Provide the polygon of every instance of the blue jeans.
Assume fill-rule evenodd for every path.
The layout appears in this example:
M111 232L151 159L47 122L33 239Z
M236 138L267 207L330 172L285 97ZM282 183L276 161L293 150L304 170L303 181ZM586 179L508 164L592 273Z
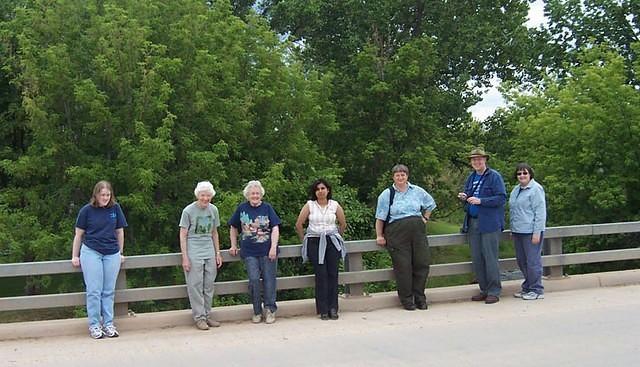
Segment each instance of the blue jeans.
M472 266L475 274L482 294L499 297L501 292L501 283L499 263L499 243L501 231L482 233L479 230L479 220L470 218L468 232L471 250Z
M120 268L120 254L104 255L82 244L80 255L80 261L84 280L86 288L86 300L87 314L90 328L102 325L106 326L113 325L113 316L115 289L116 281Z
M245 264L249 279L249 294L252 300L254 315L262 314L263 306L273 312L277 310L276 301L276 284L277 260L271 261L268 256L256 257L249 256L244 258ZM262 279L262 288L261 285L261 277Z
M542 284L542 276L543 270L541 258L543 236L541 234L540 243L535 246L532 242L532 234L526 234L512 233L515 248L517 263L524 276L525 280L522 284L522 292L528 292L532 291L538 294L544 294L544 288Z

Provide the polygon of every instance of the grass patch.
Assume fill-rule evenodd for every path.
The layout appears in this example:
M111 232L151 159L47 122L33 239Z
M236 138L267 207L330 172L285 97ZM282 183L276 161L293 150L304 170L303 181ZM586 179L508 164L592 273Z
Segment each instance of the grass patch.
M460 225L454 224L447 222L434 220L429 222L427 228L428 234L430 235L453 234L460 233Z

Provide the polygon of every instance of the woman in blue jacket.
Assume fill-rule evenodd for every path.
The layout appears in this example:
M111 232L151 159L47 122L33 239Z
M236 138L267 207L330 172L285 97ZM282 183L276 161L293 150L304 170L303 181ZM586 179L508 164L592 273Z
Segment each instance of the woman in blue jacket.
M514 294L515 297L528 300L544 299L544 288L542 284L542 272L541 251L546 220L546 212L545 193L543 187L534 180L534 171L527 163L518 163L514 175L518 183L511 192L509 201L511 230L516 252L517 263L525 278L521 291Z

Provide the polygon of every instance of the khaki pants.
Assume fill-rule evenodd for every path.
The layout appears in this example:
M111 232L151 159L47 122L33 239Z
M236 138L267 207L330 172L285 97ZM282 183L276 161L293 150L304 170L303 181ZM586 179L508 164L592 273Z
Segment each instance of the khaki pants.
M193 319L196 321L201 319L206 320L211 310L212 300L214 292L214 283L217 273L216 263L214 258L202 259L190 259L191 265L190 271L185 273L186 282L189 299L192 310Z

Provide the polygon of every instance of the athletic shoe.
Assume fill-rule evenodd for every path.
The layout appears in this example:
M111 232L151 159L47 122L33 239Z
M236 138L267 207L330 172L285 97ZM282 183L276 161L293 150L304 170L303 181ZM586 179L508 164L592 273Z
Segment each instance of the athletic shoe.
M211 327L218 327L222 324L220 322L216 320L211 317L208 317L206 321L207 325Z
M522 298L522 295L527 292L521 291L520 291L515 293L514 292L513 297L518 298Z
M95 339L100 339L104 337L104 333L101 327L99 326L93 326L89 328L90 336Z
M265 313L265 323L269 324L273 324L276 320L275 313L268 309L267 309Z
M262 315L260 314L254 314L251 319L252 323L257 324L262 322Z
M111 338L117 337L120 335L119 334L115 326L113 325L107 325L109 326L104 326L103 329L102 329L105 336Z
M532 291L527 293L522 294L522 299L525 300L531 300L544 299L544 294L539 294Z
M196 321L195 325L198 329L203 330L209 330L209 325L208 325L206 320L204 319L200 319Z

